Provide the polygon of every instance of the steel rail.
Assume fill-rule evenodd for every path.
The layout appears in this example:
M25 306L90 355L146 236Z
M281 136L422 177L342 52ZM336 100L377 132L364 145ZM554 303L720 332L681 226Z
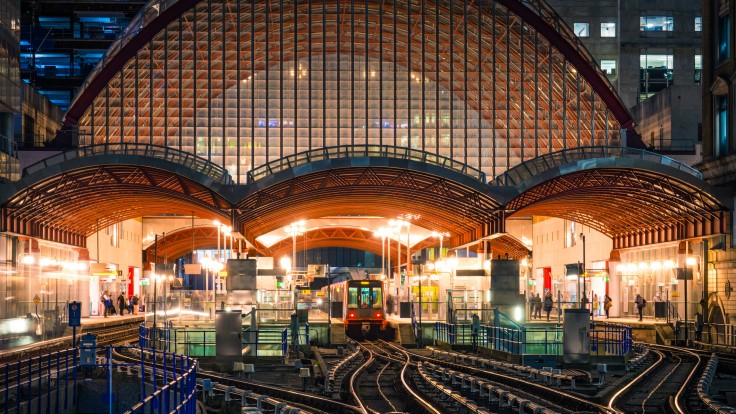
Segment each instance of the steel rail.
M356 378L360 375L361 371L367 368L374 361L373 352L365 347L362 348L369 353L369 357L367 361L362 365L354 371L350 378L349 383L349 390L354 400L358 405L360 409L363 414L369 414L369 410L367 406L363 402L358 394L357 390L355 388L355 382Z
M411 359L409 353L402 349L394 347L394 348L403 353L406 359L400 374L401 381L404 388L420 405L428 411L435 414L441 414L441 412L434 407L431 403L425 400L412 389L409 385L406 379L406 373L407 369L410 365ZM386 342L381 340L385 344L389 344Z
M362 413L359 407L322 397L263 383L228 377L211 371L203 370L197 370L197 378L209 378L221 384L234 386L237 388L247 388L252 390L257 393L269 395L282 400L291 402L296 404L300 404L313 409L323 410L332 413ZM122 358L127 358L129 361L135 358L129 356L117 353ZM137 358L136 362L141 362Z
M450 367L456 370L474 373L479 373L488 376L493 377L495 381L502 385L516 389L523 390L528 393L536 393L538 398L549 401L551 403L555 403L554 399L561 399L568 405L572 402L579 405L580 407L574 408L581 412L581 407L585 408L583 411L597 411L609 413L613 412L608 407L597 404L576 395L555 390L549 387L500 373L478 368L435 359L414 353L410 354L418 359L429 361L437 365ZM391 347L396 348L396 346L386 343Z

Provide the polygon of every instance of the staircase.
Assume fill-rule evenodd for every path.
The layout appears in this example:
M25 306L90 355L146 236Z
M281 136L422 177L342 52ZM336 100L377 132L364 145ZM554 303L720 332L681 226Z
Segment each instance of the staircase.
M258 339L257 356L282 356L282 331L287 326L283 325L260 324L258 331ZM246 337L243 339L247 341L247 333L245 333ZM290 338L288 335L287 340Z
M655 324L656 336L656 340L657 344L668 345L672 345L676 339L674 331L669 324Z

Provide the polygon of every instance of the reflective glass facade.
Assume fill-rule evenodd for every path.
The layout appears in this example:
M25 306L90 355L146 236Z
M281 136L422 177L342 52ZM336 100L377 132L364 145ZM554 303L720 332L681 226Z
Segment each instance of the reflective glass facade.
M133 142L175 147L201 156L226 167L237 182L245 182L248 170L294 153L317 148L358 144L394 145L434 152L480 168L492 177L523 161L561 149L591 145L619 145L619 125L587 81L546 38L501 5L491 2L480 3L403 1L390 4L370 1L264 2L213 0L200 2L165 26L121 67L79 118L80 144ZM150 7L142 11L141 20L154 25L157 20Z

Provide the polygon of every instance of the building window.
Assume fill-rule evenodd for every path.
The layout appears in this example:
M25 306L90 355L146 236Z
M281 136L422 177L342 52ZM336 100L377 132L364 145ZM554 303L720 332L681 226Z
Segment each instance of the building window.
M575 35L582 38L587 37L589 37L589 23L574 23L574 29Z
M697 86L701 84L702 72L702 55L698 54L694 56L694 82Z
M697 32L701 32L702 30L702 17L700 16L698 16L694 18L694 31Z
M673 79L673 54L642 54L640 57L640 100L645 100L655 93L664 89L672 83Z
M728 140L728 102L726 96L717 96L716 120L716 135L717 139L716 146L716 155L720 156L728 154L729 150Z
M611 76L615 76L616 74L616 60L601 60L600 68L608 75Z
M718 24L719 26L718 53L719 63L730 58L730 16L727 14L720 17Z
M601 35L599 35L603 38L609 38L616 37L616 23L610 22L604 22L602 23L601 24Z
M640 31L673 31L673 18L670 16L640 16Z

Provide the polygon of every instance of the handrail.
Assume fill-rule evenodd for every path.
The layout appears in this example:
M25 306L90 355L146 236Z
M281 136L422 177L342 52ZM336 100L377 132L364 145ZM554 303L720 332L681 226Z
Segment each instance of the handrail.
M148 144L128 143L116 143L114 144L98 144L80 147L60 153L44 159L29 166L24 169L22 175L24 177L53 165L59 164L72 159L102 155L121 155L142 156L160 159L182 165L207 176L222 184L232 184L232 179L226 169L210 161L185 151L173 148Z
M496 177L495 184L501 186L515 186L534 176L550 169L581 160L598 158L621 157L645 160L669 166L702 179L702 174L695 169L677 160L646 150L626 147L606 146L586 146L567 149L543 155L517 165Z
M344 145L319 148L296 153L267 163L248 172L248 180L249 184L269 175L305 164L330 159L339 159L359 157L399 158L438 166L450 169L486 184L486 174L478 169L448 157L429 152L406 147L383 145Z

